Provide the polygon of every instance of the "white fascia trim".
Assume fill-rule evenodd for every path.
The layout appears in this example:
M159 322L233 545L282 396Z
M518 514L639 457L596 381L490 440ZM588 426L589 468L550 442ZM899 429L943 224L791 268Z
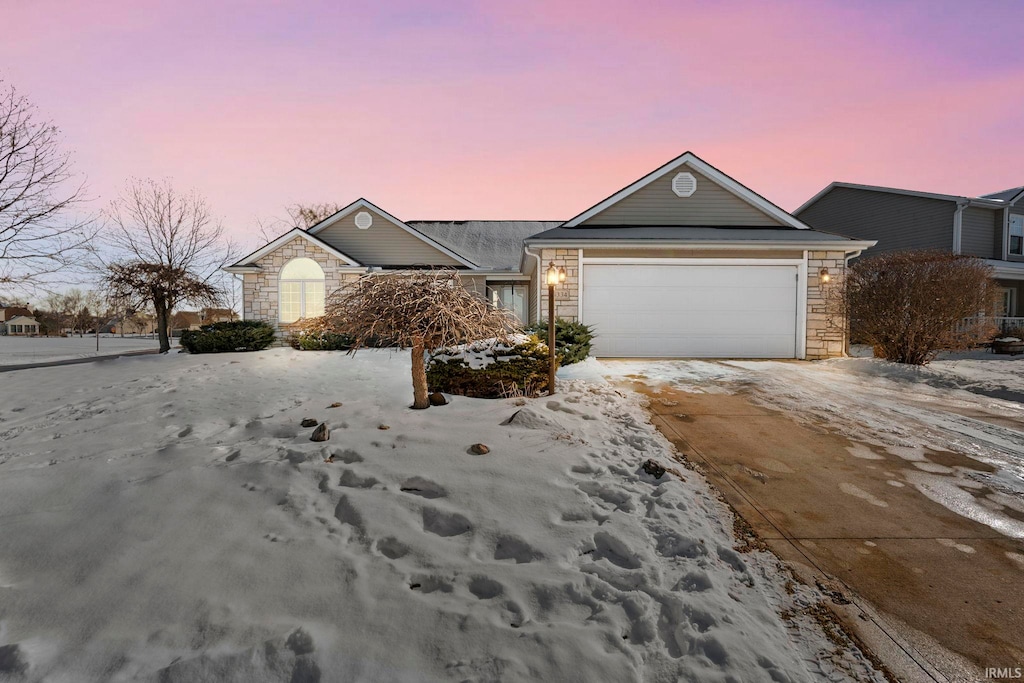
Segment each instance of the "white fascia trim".
M1024 262L1020 262L1002 261L989 259L984 261L985 264L992 267L994 276L1009 279L1024 279Z
M338 258L350 266L361 268L361 264L319 239L314 239L304 230L300 228L294 228L257 251L245 257L232 267L241 266L261 258L274 251L285 244L297 238L303 238L311 244L320 248Z
M807 294L808 264L809 252L805 251L803 257L798 265L797 290L796 349L796 358L801 359L806 359L807 333Z
M807 262L803 259L762 259L740 258L672 258L614 257L589 257L582 260L582 264L637 265L688 265L709 266L732 265L755 266L798 266Z
M484 275L486 281L528 281L532 279L530 275L514 272L488 271L473 271L473 275Z
M836 187L903 195L944 201L959 202L966 202L970 205L991 208L1001 208L1007 205L1003 200L997 200L980 197L970 197L941 194L887 187L836 181L831 183L795 210L793 214L799 214L826 194Z
M399 219L365 199L360 198L310 228L308 232L314 235L356 210L361 208L370 209L398 227L469 268L476 270L480 267L422 233L409 226Z
M652 248L677 247L700 249L719 249L726 250L733 249L796 250L827 251L841 251L845 253L867 249L878 243L874 240L862 241L852 240L840 242L805 242L801 241L789 242L750 241L731 240L726 242L703 242L688 240L588 240L577 240L554 242L538 242L529 244L529 248L566 248L589 247L593 248L610 247Z
M254 273L262 272L262 268L258 266L227 266L220 269L226 272L235 274Z
M684 165L688 165L717 184L769 215L787 225L800 229L810 229L810 227L720 171L690 152L687 152L640 179L565 223L563 227L574 227L597 214L666 174L671 172Z

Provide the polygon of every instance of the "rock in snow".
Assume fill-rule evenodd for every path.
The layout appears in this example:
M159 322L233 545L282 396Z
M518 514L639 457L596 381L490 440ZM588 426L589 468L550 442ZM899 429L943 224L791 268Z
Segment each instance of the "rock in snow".
M834 645L804 608L828 599L812 585L785 589L789 576L770 553L734 553L733 519L699 474L654 481L640 469L646 459L670 463L670 445L651 425L637 395L593 382L563 380L557 400L531 400L520 410L509 400L459 399L442 411L409 411L409 359L366 349L355 356L310 354L286 348L224 356L154 355L4 375L5 395L19 397L16 411L0 400L4 437L0 442L0 644L6 644L2 678L65 681L487 681L883 681L855 645ZM319 396L345 401L344 421L331 422L343 449L294 438L303 407ZM473 457L457 444L499 444L502 457Z
M653 460L649 459L642 464L643 471L657 479L660 479L666 472L665 468Z
M489 453L490 451L489 447L482 443L474 443L469 449L472 454L477 455L484 455Z
M442 392L435 392L430 394L428 398L430 405L435 406L440 406L447 405L448 401Z
M321 423L313 432L310 438L311 441L318 442L329 440L330 436L330 431L326 423Z
M318 426L319 420L312 418L306 418L301 421L300 426L305 428Z

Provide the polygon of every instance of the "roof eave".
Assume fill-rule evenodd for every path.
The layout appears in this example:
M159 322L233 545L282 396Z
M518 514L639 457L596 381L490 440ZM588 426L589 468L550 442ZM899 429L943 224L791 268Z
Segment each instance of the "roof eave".
M556 239L546 238L542 240L527 240L527 246L533 248L564 248L569 244L575 247L597 247L601 246L614 247L628 246L632 247L657 246L670 246L731 249L758 247L775 250L788 249L795 249L821 251L833 250L852 251L867 249L878 243L873 240L788 241L780 240L707 240L651 239L580 239L570 238Z

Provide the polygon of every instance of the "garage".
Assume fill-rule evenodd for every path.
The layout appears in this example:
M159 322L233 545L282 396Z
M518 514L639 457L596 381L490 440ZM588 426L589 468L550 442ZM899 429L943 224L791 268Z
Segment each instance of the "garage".
M732 261L711 259L670 262L602 262L584 259L581 277L581 320L595 329L594 355L601 357L679 357L792 358L803 357L802 341L803 310L800 262L769 260Z

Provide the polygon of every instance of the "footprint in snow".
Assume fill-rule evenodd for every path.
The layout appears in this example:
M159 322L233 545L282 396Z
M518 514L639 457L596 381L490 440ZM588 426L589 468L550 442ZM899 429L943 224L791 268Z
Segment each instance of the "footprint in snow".
M400 559L408 554L411 550L405 544L392 537L387 537L376 541L376 549L384 556L392 560Z
M512 559L518 564L529 563L544 556L523 540L512 536L498 536L493 558L498 561L508 559Z
M476 576L470 580L468 587L469 591L477 598L481 600L489 600L501 596L504 592L504 586L499 582L484 576Z
M605 559L615 565L625 569L637 569L641 567L641 562L637 554L621 539L606 532L597 532L593 538L593 549L588 548L585 552L592 553L595 560Z
M471 531L473 526L469 519L460 514L431 507L424 507L422 511L422 519L424 531L443 537L451 537L461 535Z
M412 477L402 482L400 486L400 491L429 499L443 498L447 496L447 491L441 485L426 479L419 477Z
M352 470L344 469L339 479L339 485L344 487L353 488L371 488L380 482L375 478L371 476L362 477Z

